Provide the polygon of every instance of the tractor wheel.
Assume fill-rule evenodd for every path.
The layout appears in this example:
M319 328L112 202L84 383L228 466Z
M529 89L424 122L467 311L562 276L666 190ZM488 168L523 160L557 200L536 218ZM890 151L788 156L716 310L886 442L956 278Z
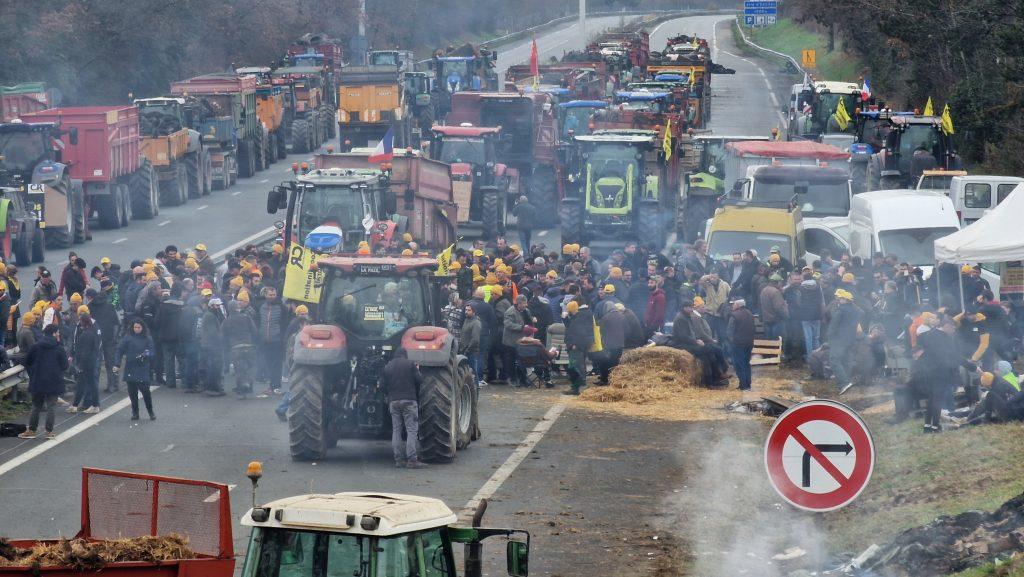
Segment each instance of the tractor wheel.
M187 195L189 199L197 199L202 197L204 185L203 176L200 171L200 167L198 153L188 153L183 160L187 175Z
M34 225L31 244L31 263L42 263L45 259L45 236L44 229L38 227L38 222Z
M635 224L638 240L641 246L646 247L654 246L657 252L664 248L665 238L665 225L660 203L655 200L641 200L636 208L636 220Z
M131 195L130 178L122 185L121 204L121 209L123 214L122 221L122 226L128 226L130 222L134 219L134 215L131 202Z
M212 160L208 152L205 152L200 155L200 165L203 188L203 196L208 195L213 191Z
M458 450L465 450L472 441L478 439L481 435L479 428L477 405L478 398L476 381L474 372L467 362L461 362L458 367L456 377L457 381L459 405L457 427L458 434L457 443Z
M159 201L158 186L154 181L154 175L153 170L148 161L144 161L137 171L132 175L130 182L130 199L133 215L141 219L153 219L159 212Z
M121 188L119 184L115 184L110 186L110 193L105 195L94 197L94 207L97 211L98 215L98 221L100 228L109 229L116 229L123 226L121 204Z
M268 134L266 146L266 155L268 164L274 164L278 159L277 132Z
M254 168L256 172L260 172L266 169L269 165L266 155L266 145L267 135L265 131L260 127L257 139L252 143L254 155Z
M323 126L322 133L325 141L336 137L335 130L335 120L336 114L327 105L320 107L320 113L321 121Z
M691 243L701 236L704 230L704 226L706 221L714 216L717 202L717 197L713 196L689 196L683 203L682 219L683 223L683 233L682 237L685 243Z
M319 114L314 113L309 120L310 128L309 132L310 138L309 151L314 152L318 149L323 141L321 133L322 129L322 126Z
M281 159L285 159L288 153L286 139L284 135L285 133L285 126L282 124L279 128L276 134L277 158Z
M179 163L175 163L171 167L171 178L160 181L160 204L167 206L179 206L183 204L183 199L187 198L187 178L184 174L183 168Z
M867 191L868 181L868 166L867 162L857 162L851 161L850 166L850 178L852 182L852 190L854 194L858 194Z
M256 161L253 147L254 143L246 140L240 140L238 143L237 152L238 174L238 178L250 178L255 174L256 168Z
M559 215L561 230L561 238L563 244L584 243L584 208L581 199L574 197L568 197L562 199L559 205Z
M881 159L876 155L870 158L867 169L867 191L880 190L881 188Z
M309 152L309 126L305 119L297 119L292 122L291 130L292 154L300 154Z
M291 399L288 409L287 416L289 431L290 453L293 460L304 461L321 460L326 454L328 445L327 438L327 426L325 410L324 372L322 368L297 365L292 370L290 375Z
M34 234L34 228L32 224L18 223L15 221L15 228L19 230L17 239L13 241L13 250L15 263L19 267L26 267L31 265L32 259L32 245ZM7 215L9 220L11 215Z
M462 404L459 398L461 389L454 380L457 369L453 366L454 359L445 367L426 367L422 369L424 379L419 392L419 452L421 460L432 462L451 462L454 458L458 447L459 437L459 423L464 421L459 414Z
M50 223L46 230L46 247L53 249L67 249L72 247L74 238L74 230L73 203L71 193L71 183L66 180L62 180L55 184L54 188L66 198L66 221L59 226L53 226L57 223Z
M479 193L483 195L481 201L481 218L483 237L488 240L493 239L504 227L503 211L504 207L503 196L497 189L491 188L481 188Z
M72 185L72 192L71 197L73 204L73 213L74 229L73 240L74 244L79 244L83 243L87 240L91 240L91 235L88 229L88 212L85 205L85 196L84 191L81 186Z
M529 198L535 209L537 217L536 228L544 229L553 227L556 223L558 205L556 176L554 171L550 166L536 167L530 181ZM528 250L527 246L522 249Z

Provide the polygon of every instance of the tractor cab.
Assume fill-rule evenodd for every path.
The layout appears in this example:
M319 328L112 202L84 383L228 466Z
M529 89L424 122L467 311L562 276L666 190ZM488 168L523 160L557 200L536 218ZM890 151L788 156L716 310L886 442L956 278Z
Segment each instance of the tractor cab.
M450 126L437 125L432 128L433 137L430 148L432 158L451 165L452 184L458 198L469 198L469 221L490 222L489 218L484 218L486 190L508 190L508 181L507 166L497 160L497 148L502 135L502 127ZM490 224L496 226L503 226L503 212L497 207L500 213L493 216L496 220Z
M638 111L656 113L661 113L666 111L670 93L666 92L656 92L643 90L634 92L626 91L620 91L615 93L615 103L620 110Z
M911 115L892 116L888 119L889 130L885 137L882 150L875 155L868 168L868 176L872 190L908 188L913 186L925 170L958 170L962 168L962 162L954 147L952 136L943 132L941 118L936 116Z
M561 140L566 141L571 140L574 135L586 135L592 132L591 116L598 110L603 110L608 107L608 103L601 100L575 100L559 103L557 109L557 120L560 128L559 132Z
M853 134L856 129L856 123L850 122L842 129L834 116L842 103L849 117L853 117L857 108L861 105L863 92L860 86L854 83L827 81L817 81L811 86L806 87L797 95L796 117L790 126L790 138L818 140L824 134L844 133Z
M487 88L487 80L480 75L484 71L480 69L481 64L475 56L443 56L435 58L434 63L436 76L441 82L443 89L450 93L472 90L479 91Z
M16 121L0 124L0 186L18 187L33 182L34 172L46 172L55 170L59 147L55 140L59 134L59 128L53 123L24 123ZM72 133L72 141L77 141L77 133Z

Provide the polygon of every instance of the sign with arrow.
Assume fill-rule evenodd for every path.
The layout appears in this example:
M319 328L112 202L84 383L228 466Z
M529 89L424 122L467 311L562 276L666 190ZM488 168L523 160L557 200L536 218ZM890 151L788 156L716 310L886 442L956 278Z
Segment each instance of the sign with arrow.
M865 489L873 470L874 448L870 433L862 419L846 405L828 400L816 400L799 404L786 411L773 425L765 445L765 464L770 482L781 497L794 506L808 511L821 512L836 510L852 502Z

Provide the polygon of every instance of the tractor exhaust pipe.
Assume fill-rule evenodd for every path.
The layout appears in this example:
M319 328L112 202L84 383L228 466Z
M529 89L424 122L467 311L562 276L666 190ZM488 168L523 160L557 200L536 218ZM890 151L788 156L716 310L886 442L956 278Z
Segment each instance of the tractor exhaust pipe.
M465 545L465 577L482 577L482 544L479 540ZM481 499L477 505L472 517L472 527L476 528L481 526L482 519L486 511L488 504L487 499Z

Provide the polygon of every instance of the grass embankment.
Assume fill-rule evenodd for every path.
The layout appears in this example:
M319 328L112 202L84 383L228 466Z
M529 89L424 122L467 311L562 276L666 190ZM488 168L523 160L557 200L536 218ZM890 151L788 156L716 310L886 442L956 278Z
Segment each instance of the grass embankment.
M761 28L752 28L744 27L744 32L751 41L761 46L791 56L800 64L803 50L812 49L816 51L817 69L817 77L824 80L859 82L862 65L854 56L846 52L841 38L836 38L835 50L827 52L828 40L827 35L803 27L792 20L783 18L773 26Z

